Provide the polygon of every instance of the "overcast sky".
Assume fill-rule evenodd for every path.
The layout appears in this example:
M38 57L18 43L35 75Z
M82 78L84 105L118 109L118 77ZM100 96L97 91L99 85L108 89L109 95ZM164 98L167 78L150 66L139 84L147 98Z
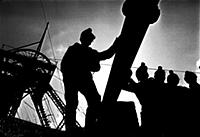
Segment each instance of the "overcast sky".
M78 41L81 31L89 27L93 28L93 31L96 36L96 39L92 47L100 51L101 51L109 47L117 36L119 36L121 28L123 23L124 17L121 13L121 6L124 0L46 0L1 0L0 5L0 45L7 44L16 47L38 41L42 34L48 20L50 24L49 30L50 34L50 40L48 36L41 51L49 57L53 56L50 46L51 41L57 59L61 59L68 46L69 46ZM160 3L161 15L157 23L150 26L148 30L134 62L133 66L138 67L142 61L146 63L149 68L157 68L158 65L162 65L166 69L183 70L181 71L189 70L193 71L197 70L196 63L198 61L200 52L199 47L199 0L162 0ZM140 10L146 11L141 6Z
M165 1L163 0L160 5L161 9L161 13L160 20L153 26L149 28L149 31L146 36L143 44L140 49L139 54L137 57L141 60L145 60L149 66L155 67L160 64L164 66L164 68L173 69L186 70L190 70L194 71L196 68L195 64L199 57L199 5L198 1L186 1L179 0L175 1L171 0Z
M50 33L51 39L57 58L61 58L64 53L63 51L70 45L77 41L78 41L80 32L88 27L92 27L97 37L93 47L100 51L109 47L115 38L119 34L124 18L120 11L123 0L64 0L40 0L42 1L30 0L23 1L21 0L2 0L0 4L0 45L5 44L15 46L19 46L34 42L39 40L45 27L46 21L50 21ZM137 58L137 62L145 61L149 67L155 67L158 65L162 65L167 68L185 70L183 69L195 70L195 64L199 57L199 5L198 0L163 0L160 4L162 12L160 19L157 24L150 28L140 48ZM52 54L48 53L50 41L47 36L46 42L43 48L44 53Z

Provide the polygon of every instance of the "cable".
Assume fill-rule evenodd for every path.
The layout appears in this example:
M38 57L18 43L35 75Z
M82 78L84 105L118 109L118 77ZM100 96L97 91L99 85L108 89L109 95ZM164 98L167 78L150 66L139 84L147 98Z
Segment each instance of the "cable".
M56 58L55 53L52 42L49 30L48 31L48 36L50 41L50 45L52 52L54 60L55 62ZM57 60L56 63L57 65Z
M55 127L57 127L58 124L57 123L55 116L51 107L49 106L51 106L49 101L47 97L47 95L44 96L46 97L44 97L47 108L49 111L52 117L52 121Z
M40 0L40 2L42 10L43 16L46 23L47 20L47 16L45 10L44 5L42 1L43 0Z
M58 64L58 60L56 58L55 52L53 46L50 34L49 30L48 29L48 33L50 44L51 49L52 51L53 57L52 61L53 59L56 63L56 67L57 65L56 69L57 73L58 76L54 76L57 78L60 80L61 80L61 78L57 64ZM43 3L42 0L40 0L41 5L44 17L45 21L46 23L47 21L47 17L45 8ZM62 88L62 83L60 83L60 84ZM62 89L63 91L63 88Z
M172 71L177 72L184 73L186 71L180 70L174 70ZM111 64L107 64L101 63L101 65L107 66L111 66L109 67L113 66ZM155 70L156 72L157 68L148 68L148 70ZM198 74L200 74L200 72L192 71L191 72ZM171 69L164 69L162 70L169 71L173 69ZM140 67L132 67L130 68L138 69Z
M55 62L56 66L57 76L56 75L52 75L59 80L60 80L60 85L62 88L62 90L64 90L61 82L62 80L60 74L59 69L57 65L58 64L58 60L56 60L56 57L52 42L50 32L48 29L48 35L50 43L50 47L52 51L53 57L54 58L50 60L56 61ZM41 5L42 9L43 15L45 22L47 22L47 17L45 7L42 1L43 0L40 0Z
M35 109L29 104L25 101L24 102L25 104L33 110L35 111Z
M174 69L173 70L173 71L177 72L183 73L186 71L182 70L180 70ZM111 64L101 63L100 64L100 65L109 66L111 67L112 65ZM153 68L152 67L148 68L148 70L157 70L157 68ZM190 71L198 74L200 74L200 72L194 71ZM164 69L162 70L168 71L173 69L171 69ZM56 59L57 61L61 61L63 59ZM130 67L136 69L140 67ZM61 70L60 69L60 68L57 67L57 69Z
M40 2L42 10L43 16L45 23L49 21L47 21L47 16L45 8L45 6L42 0L40 0ZM49 30L48 28L48 35L50 43L50 46L52 50L53 57L55 60L55 57L56 59L55 54L52 42L51 37Z

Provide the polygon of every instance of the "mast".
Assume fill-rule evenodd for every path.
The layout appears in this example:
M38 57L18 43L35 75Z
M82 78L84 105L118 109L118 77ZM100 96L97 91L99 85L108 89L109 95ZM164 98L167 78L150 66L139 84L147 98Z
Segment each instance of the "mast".
M45 29L41 38L39 42L39 44L36 50L39 51L40 51L42 46L43 46L45 37L46 37L46 34L48 30L49 24L49 22L47 22Z

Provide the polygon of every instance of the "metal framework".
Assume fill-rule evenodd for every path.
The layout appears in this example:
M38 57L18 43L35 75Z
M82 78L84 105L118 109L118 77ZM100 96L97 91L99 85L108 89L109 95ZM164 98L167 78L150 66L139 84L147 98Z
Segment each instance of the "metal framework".
M7 116L11 117L15 117L16 114L21 102L26 96L30 95L32 101L34 105L36 112L38 115L40 122L43 127L50 127L48 116L52 116L54 114L47 115L45 111L43 102L45 93L49 97L58 109L62 115L64 119L65 115L65 105L61 99L57 94L50 84L50 81L53 75L56 68L57 64L56 62L52 61L48 58L42 53L40 51L42 46L44 42L45 36L48 30L49 23L47 23L44 31L40 41L16 48L13 48L9 50L0 49L0 81L3 81L4 83L8 82L14 88L10 88L12 96L10 100L7 100L9 107L8 111L6 110ZM36 50L26 48L35 44L39 44ZM63 120L57 125L57 129L61 129L64 124L64 120ZM7 45L2 45L5 46Z

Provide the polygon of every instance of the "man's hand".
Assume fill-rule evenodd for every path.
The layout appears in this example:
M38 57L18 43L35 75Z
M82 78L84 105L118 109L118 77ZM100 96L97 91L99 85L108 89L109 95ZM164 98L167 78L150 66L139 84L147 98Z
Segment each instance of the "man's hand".
M120 48L118 48L121 44L122 46L122 42L120 38L121 37L116 37L115 41L113 43L111 49L112 47L112 51L113 49L115 52Z

